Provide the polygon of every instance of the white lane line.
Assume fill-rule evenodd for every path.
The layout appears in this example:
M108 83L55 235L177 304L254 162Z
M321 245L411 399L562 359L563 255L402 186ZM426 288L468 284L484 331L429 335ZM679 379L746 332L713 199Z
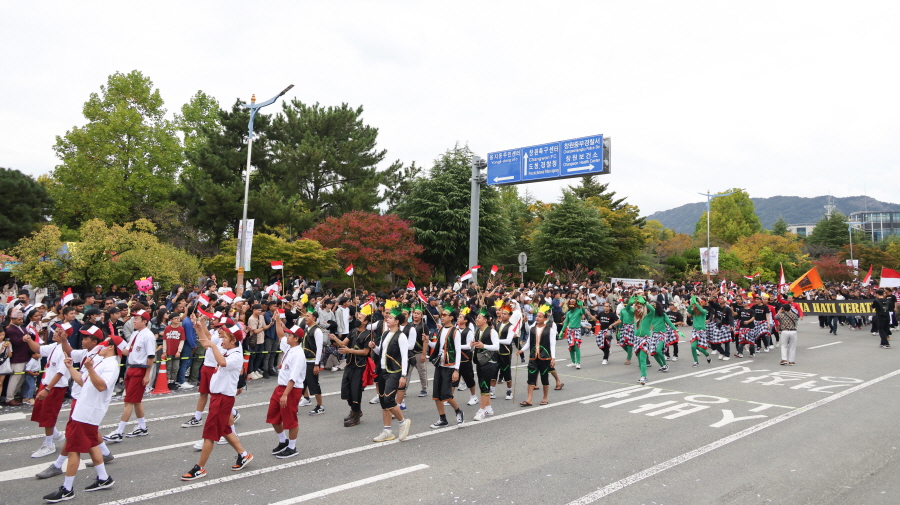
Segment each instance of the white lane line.
M900 369L843 391L839 392L815 402L770 419L691 451L661 463L608 485L581 498L572 501L567 505L587 505L635 483L639 482L680 464L684 463L731 443L801 414L839 399L850 394L900 374Z
M0 421L13 421L25 419L27 416L23 413L12 413L0 415Z
M842 343L842 341L837 341L835 342L829 343L807 348L808 350L821 348L824 347L828 346Z
M50 463L48 459L48 462L15 469L6 471L0 472L0 482L15 480L26 478L33 478L35 474L48 467ZM123 458L184 447L193 446L197 441L188 442L168 445L119 454L114 453L116 460ZM243 437L263 433L274 433L272 428L237 433L239 437ZM79 470L86 468L85 464L90 460L84 458L79 466ZM63 463L62 470L65 471L67 465L67 461ZM117 444L111 444L114 448Z
M269 505L290 505L326 496L335 493L366 485L372 483L429 468L429 466L424 464L417 465L359 480L297 497L277 502Z
M738 364L725 365L715 366L694 372L686 374L674 376L652 381L648 381L648 385L654 385L661 383L710 372L712 370L723 370L734 367L741 366ZM610 396L622 392L646 388L648 386L636 385L634 386L630 386L593 395L593 397L581 402L582 404L586 404L604 400Z

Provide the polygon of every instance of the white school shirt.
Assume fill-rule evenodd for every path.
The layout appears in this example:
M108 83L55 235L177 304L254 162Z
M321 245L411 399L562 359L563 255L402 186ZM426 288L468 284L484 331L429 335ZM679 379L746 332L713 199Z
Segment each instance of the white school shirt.
M106 385L106 391L98 391L90 380L89 376L85 375L84 385L72 414L72 420L95 426L99 426L108 410L115 384L119 374L119 368L116 358L94 358L94 371L103 381Z
M205 349L204 353L204 357L203 366L214 367L214 368L218 366L214 355L210 349ZM220 347L223 339L219 336L219 331L214 329L210 331L210 338L211 342L218 347L220 351L224 354L224 350Z
M40 347L40 353L43 358L47 358L44 377L41 382L48 387L53 377L58 373L63 375L57 383L53 387L60 388L67 388L70 375L63 361L65 358L65 354L59 344L55 342L54 343Z
M89 375L87 370L83 363L88 359L94 359L95 366L99 362L96 358L97 354L91 354L89 349L80 349L78 350L73 350L71 356L73 364L81 364L80 370L82 377L82 381L86 384L89 380ZM73 381L71 392L72 399L79 399L83 386L78 385L78 383Z
M306 374L306 362L303 350L300 345L293 347L289 347L283 356L282 364L278 374L278 386L287 386L288 382L293 380L295 388L302 388Z
M226 361L226 367L218 366L212 376L209 387L211 393L220 394L227 396L236 396L237 389L237 385L243 366L243 356L239 347L227 350L222 353ZM210 351L209 354L214 354Z
M148 327L133 333L127 348L130 352L126 359L129 366L136 366L146 368L148 359L156 354L156 338Z

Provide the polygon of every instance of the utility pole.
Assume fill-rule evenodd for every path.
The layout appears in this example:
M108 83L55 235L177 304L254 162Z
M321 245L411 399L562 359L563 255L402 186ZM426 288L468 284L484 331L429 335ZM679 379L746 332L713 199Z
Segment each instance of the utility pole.
M486 168L486 161L477 155L473 155L471 159L471 180L470 223L469 268L478 265L478 247L480 219L480 185L486 181L486 176L481 174L481 170ZM478 276L478 270L472 270L472 280L478 285L477 274Z

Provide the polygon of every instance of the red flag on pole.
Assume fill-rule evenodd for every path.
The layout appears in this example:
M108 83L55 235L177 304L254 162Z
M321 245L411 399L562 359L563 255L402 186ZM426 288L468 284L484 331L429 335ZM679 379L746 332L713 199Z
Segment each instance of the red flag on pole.
M460 277L461 282L462 281L465 281L471 279L472 277L472 275L471 270L467 270L467 271L463 273Z
M65 292L64 292L61 300L61 304L64 305L70 301L74 299L74 296L71 288L67 288Z
M873 266L871 264L868 272L862 281L863 285L869 285L871 281L872 270Z
M416 291L416 293L419 299L420 300L424 303L428 303L428 300L426 296L422 293L421 289L420 289Z
M281 261L272 261L271 264L271 268L274 269L283 269L283 262Z
M492 276L496 275L496 274L498 271L498 267L497 265L493 265L491 268L491 272L490 272Z
M411 291L415 291L416 289L416 288L413 282L409 278L407 286L407 290Z
M345 271L348 276L352 276L354 273L354 268L352 264L352 262L345 270Z

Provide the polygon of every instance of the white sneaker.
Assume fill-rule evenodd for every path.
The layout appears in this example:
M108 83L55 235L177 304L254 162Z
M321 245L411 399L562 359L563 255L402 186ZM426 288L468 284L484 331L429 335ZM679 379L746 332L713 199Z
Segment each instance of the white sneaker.
M371 404L378 404L380 400L379 401L379 397L376 393L376 396L372 398L373 399L368 402ZM308 406L308 403L307 404Z
M473 418L476 421L482 421L485 417L487 412L483 409L479 409L476 413Z
M674 361L678 361L678 358L675 356L673 356L670 360L674 362Z
M507 400L512 400L513 396L513 392L512 389L508 389L505 398Z
M42 444L40 448L31 455L32 458L38 458L56 454L56 446L53 444Z
M580 363L579 363L575 365L576 370L577 369L581 369L581 367Z
M193 445L193 449L199 451L201 451L203 447L204 443L204 439L201 439Z
M383 430L380 435L379 435L372 440L375 442L383 442L393 440L396 438L391 431L384 429Z
M730 357L726 356L721 358L724 362L725 361L730 360Z
M58 432L53 438L52 440L54 444L55 444L59 443L65 439L65 436L63 432Z
M180 389L192 389L196 387L196 385L186 382L185 383L181 385Z
M449 402L450 401L444 401L443 404L444 406L448 406L450 405Z
M490 397L491 399L495 399L496 397L495 392L496 391L492 390L490 392Z
M576 366L575 365L575 363L570 363L565 366L570 367Z
M475 405L479 403L479 399L478 396L474 395L472 395L467 403L467 405L471 406Z
M411 420L409 418L405 418L403 422L399 426L399 440L402 441L406 439L409 433L410 428L411 424Z
M463 391L468 388L466 384L465 381L461 380L457 389L459 391Z
M494 411L492 407L493 406L488 406L488 408L484 410L488 416L490 416L494 415Z
M302 407L307 406L311 404L311 400L309 398L305 397L303 397L299 403L299 407Z
M716 350L712 350L711 352L710 350L710 354L714 355L718 353Z
M721 360L725 357L723 355L719 354L717 359L720 360ZM712 353L712 354L716 354L714 350Z
M331 370L332 372L336 372L338 371L338 367L336 366L332 367Z
M606 365L608 364L608 360L607 359L603 359L602 361L602 365Z
M769 353L770 352L770 348L769 347L765 347L764 350L765 353Z
M224 436L222 436L217 442L218 445L223 445L228 444L228 443Z

